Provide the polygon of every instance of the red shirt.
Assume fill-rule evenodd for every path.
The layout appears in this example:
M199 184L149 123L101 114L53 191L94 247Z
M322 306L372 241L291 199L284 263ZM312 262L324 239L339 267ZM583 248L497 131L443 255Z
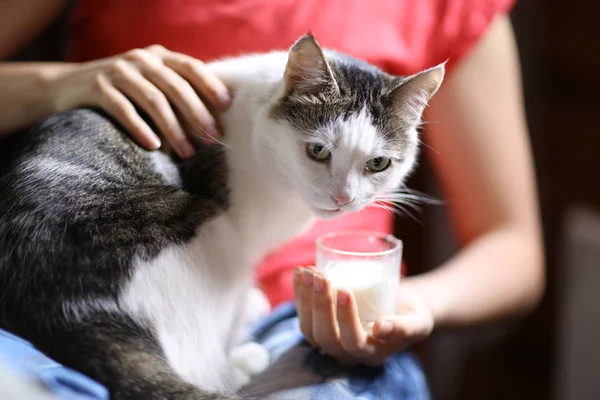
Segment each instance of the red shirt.
M494 16L508 11L514 0L256 0L79 0L72 15L68 59L72 61L88 61L155 44L160 44L174 51L185 53L205 61L250 52L258 52L289 48L302 34L310 30L322 46L329 47L366 60L390 73L400 75L412 74L447 60L449 71L470 50L485 31ZM392 216L383 209L370 208L358 213L346 215L338 220L318 223L307 233L285 245L275 253L268 255L262 264L256 268L258 282L274 305L293 298L291 283L292 268L299 265L312 265L315 261L315 237L321 233L341 229L361 229L392 233Z

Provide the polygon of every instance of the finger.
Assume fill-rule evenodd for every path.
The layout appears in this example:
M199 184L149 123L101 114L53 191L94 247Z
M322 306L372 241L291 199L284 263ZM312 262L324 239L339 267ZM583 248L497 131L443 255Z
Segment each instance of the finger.
M304 270L302 267L294 268L293 289L294 287L294 300L296 304L296 311L298 314L298 320L301 327L302 325L302 315L306 314L301 311L303 304L300 296L302 291L302 274Z
M375 349L375 353L363 360L364 364L371 366L377 366L382 364L389 355L402 350L416 342L426 338L430 333L433 326L425 315L417 311L404 314L395 315L378 320L374 325L372 335L368 337L367 342L373 343Z
M117 63L112 75L111 79L115 87L120 90L145 110L156 124L167 141L172 145L179 156L183 158L191 157L195 152L194 148L185 135L183 129L179 123L174 112L164 94L155 86L145 78L134 68L126 62Z
M163 57L164 64L171 68L184 78L215 107L219 109L224 109L230 105L231 101L230 95L226 86L206 64L201 61L189 56L178 53L170 52Z
M402 350L411 344L410 343L398 341L399 342L387 341L383 341L375 338L370 334L367 339L367 343L372 347L371 353L368 357L364 357L360 362L365 365L374 367L382 365L389 356L397 352Z
M381 319L376 322L373 328L373 336L377 339L391 343L395 343L404 347L409 345L428 336L431 331L431 324L423 318L421 314L417 312L405 313L407 314L396 315Z
M159 138L139 115L132 104L121 92L112 86L106 77L100 76L98 79L98 85L103 95L99 105L119 122L125 129L140 145L149 150L156 150L161 146L161 142Z
M300 328L306 339L310 343L314 346L316 346L312 333L313 331L312 325L313 289L312 285L313 283L313 275L310 270L302 268L297 274L298 283L297 284L297 298L296 302L297 306Z
M293 269L293 288L294 298L296 305L297 309L299 307L300 295L301 286L302 280L302 267L298 267Z
M336 296L336 315L339 327L340 343L343 350L352 356L358 358L368 357L373 355L374 351L374 346L366 342L367 336L360 321L356 301L352 293L345 289L338 289Z
M314 276L313 288L314 286L313 297L313 337L315 341L321 349L338 360L346 359L346 355L341 346L339 340L339 335L336 317L335 316L335 309L333 291L329 282L320 273L316 273Z
M168 99L174 104L188 122L195 133L204 139L213 142L219 139L221 135L218 131L216 121L190 84L173 70L167 67L163 64L151 63L142 68L142 73L165 94Z

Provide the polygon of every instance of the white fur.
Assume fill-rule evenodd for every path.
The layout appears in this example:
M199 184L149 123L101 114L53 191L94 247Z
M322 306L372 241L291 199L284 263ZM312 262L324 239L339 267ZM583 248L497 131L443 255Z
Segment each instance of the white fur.
M235 348L230 354L231 361L235 365L234 370L234 386L241 387L249 383L252 377L255 376L263 371L268 367L270 360L268 350L263 346L257 343L249 342Z
M344 211L358 210L374 200L377 186L395 187L400 183L408 168L400 166L378 176L364 173L364 163L386 151L384 143L364 110L346 121L338 121L315 136L315 140L324 142L334 153L331 173L325 164L316 163L306 156L306 141L289 126L268 118L269 109L283 93L282 79L287 59L286 53L276 52L213 63L209 65L234 93L234 102L227 112L221 116L230 171L231 205L227 211L199 227L195 238L185 245L170 246L151 262L138 261L132 278L121 294L118 304L132 316L149 324L156 331L169 363L179 375L203 388L226 391L247 380L248 376L266 368L265 353L253 345L233 351L237 341L243 303L251 286L250 273L252 268L266 253L302 231L310 222L315 213L322 217L337 216L332 198L333 192L348 192L356 200L344 207ZM179 181L169 160L161 156L152 156L153 168L169 182ZM238 369L232 369L231 356Z
M382 156L393 158L399 156L388 149L387 142L382 134L378 132L366 110L362 109L347 120L339 119L322 130L315 132L309 140L322 145L330 150L332 154L330 171L325 165L312 162L302 162L303 154L297 155L298 163L293 165L301 166L295 171L297 181L303 184L305 200L313 206L313 211L322 218L336 216L341 213L322 210L333 210L337 208L332 198L333 194L344 194L354 200L341 209L346 212L357 211L372 203L378 194L385 190L390 190L399 186L411 167L414 163L414 158L410 157L397 165L381 173L373 174L365 170L365 163L371 159ZM415 135L413 143L416 147L417 139Z
M250 283L243 252L236 246L236 233L228 217L223 214L206 223L199 229L196 237L189 244L170 247L149 263L139 262L136 267L134 276L123 292L119 302L133 315L151 323L156 332L170 364L181 376L208 389L223 391L230 390L228 352L234 339L235 318L238 314L238 307Z
M178 170L174 164L170 162L169 158L166 154L162 152L157 151L150 153L151 167L158 173L162 176L165 183L170 185L178 186L181 182L181 178L179 174Z

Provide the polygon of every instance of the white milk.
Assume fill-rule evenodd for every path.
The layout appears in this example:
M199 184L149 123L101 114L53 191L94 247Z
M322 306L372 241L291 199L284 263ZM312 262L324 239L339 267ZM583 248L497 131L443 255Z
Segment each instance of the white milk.
M397 275L389 270L389 268L376 261L356 260L329 261L323 270L327 277L334 286L350 290L356 299L360 318L364 325L369 325L383 315L394 313L397 287Z

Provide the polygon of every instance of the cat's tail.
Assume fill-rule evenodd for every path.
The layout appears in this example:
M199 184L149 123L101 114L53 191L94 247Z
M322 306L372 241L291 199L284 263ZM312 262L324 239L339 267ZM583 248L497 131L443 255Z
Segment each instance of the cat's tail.
M169 366L163 352L151 331L122 314L103 313L85 322L69 326L52 327L51 340L40 341L36 340L38 346L51 357L67 366L77 370L103 384L111 392L111 400L245 400L251 398L205 391L181 379Z

